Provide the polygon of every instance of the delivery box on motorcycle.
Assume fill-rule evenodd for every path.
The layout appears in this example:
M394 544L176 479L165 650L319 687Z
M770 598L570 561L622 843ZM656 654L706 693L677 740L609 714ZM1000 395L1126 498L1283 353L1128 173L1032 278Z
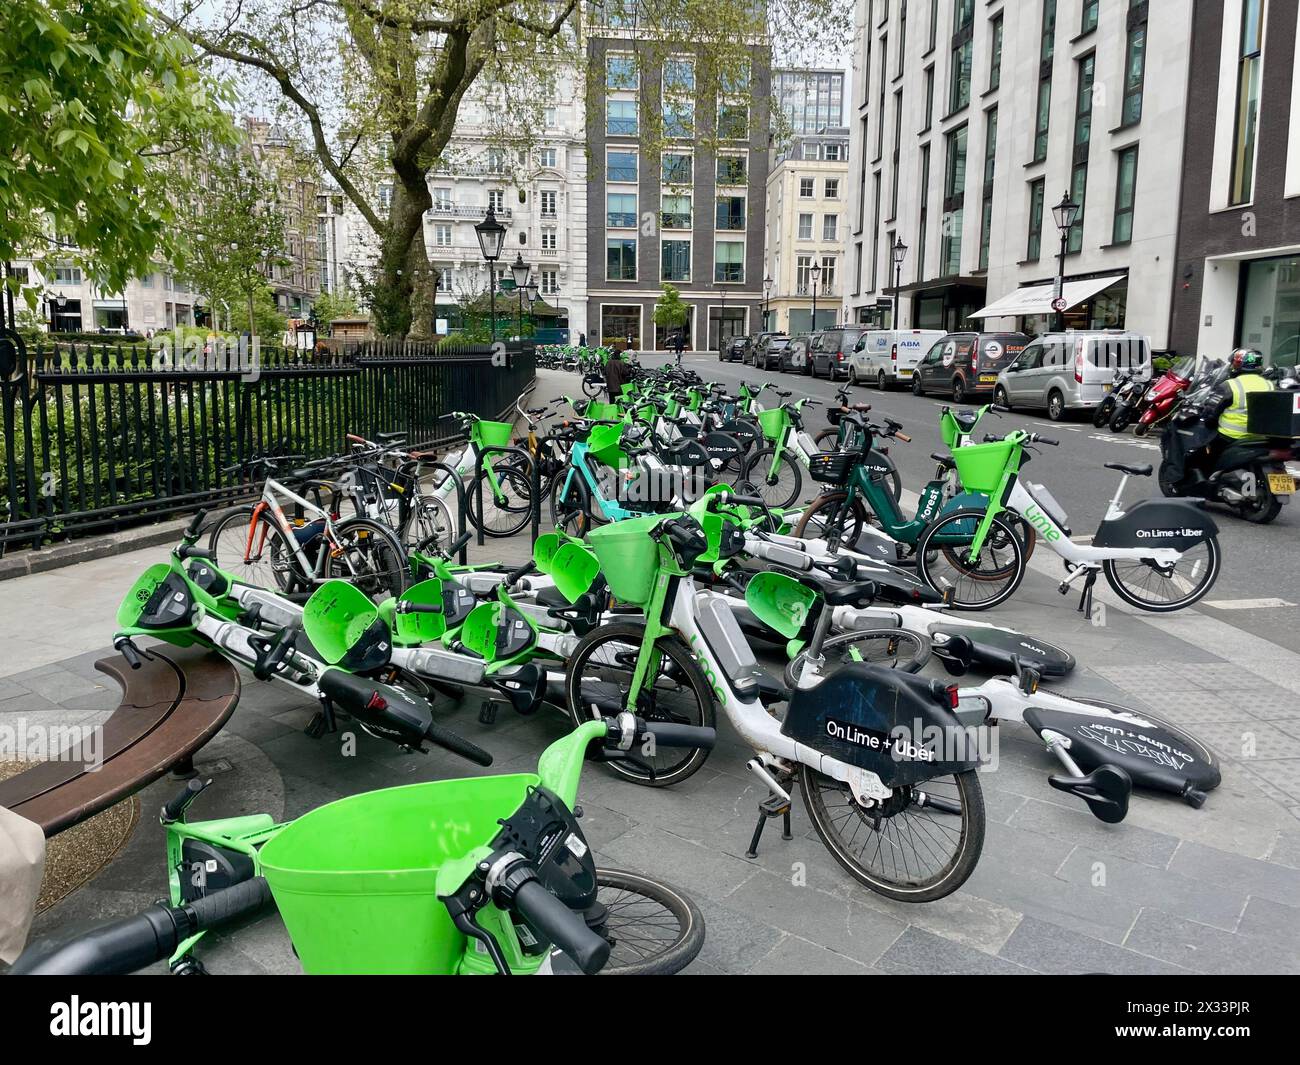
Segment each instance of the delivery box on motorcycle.
M877 774L886 787L900 787L976 768L978 761L976 736L954 717L949 692L940 682L865 663L848 663L811 689L798 689L791 698L781 731L786 736L835 759Z
M1247 395L1247 431L1261 436L1283 438L1300 438L1300 391L1270 391L1266 392L1252 392Z

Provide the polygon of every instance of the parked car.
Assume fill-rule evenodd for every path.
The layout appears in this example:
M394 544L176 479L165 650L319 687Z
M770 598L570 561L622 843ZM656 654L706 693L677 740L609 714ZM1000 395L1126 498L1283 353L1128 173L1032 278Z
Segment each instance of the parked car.
M1070 411L1093 409L1099 405L1113 386L1116 370L1136 369L1149 381L1151 373L1151 353L1148 339L1136 333L1117 330L1097 330L1042 335L1027 345L1017 358L996 376L995 401L1007 406L1046 409L1049 419L1060 420Z
M866 331L865 327L856 327L850 326L827 329L818 334L815 342L811 348L812 365L811 372L814 377L826 377L831 380L849 376L849 359L859 339Z
M757 368L768 369L780 369L782 351L790 345L790 337L780 334L763 334L754 346L752 361Z
M747 345L743 362L758 367L760 363L760 354L768 338L781 334L774 332L763 332L750 335L747 339Z
M963 403L972 397L991 395L995 389L999 372L1017 358L1029 343L1031 338L1021 333L976 333L958 332L945 335L933 345L915 369L911 379L913 393L920 396L932 392L950 396L955 403Z
M789 343L781 349L779 367L781 372L790 372L805 373L805 369L808 359L808 350L812 338L810 334L801 334L790 338Z
M747 345L748 338L743 336L730 337L722 346L719 355L719 361L737 361L743 363Z
M850 384L871 383L883 391L892 384L910 382L914 369L934 344L945 335L941 330L870 330L860 337L850 358L848 374Z

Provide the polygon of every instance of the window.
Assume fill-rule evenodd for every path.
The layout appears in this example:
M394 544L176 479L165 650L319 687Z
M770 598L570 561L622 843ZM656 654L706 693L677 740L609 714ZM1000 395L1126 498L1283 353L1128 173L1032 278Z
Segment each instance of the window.
M541 249L554 250L557 248L557 230L553 228L548 227L541 230Z
M694 91L695 85L695 73L694 62L691 58L679 57L671 57L664 62L663 71L663 86L665 93L690 93Z
M829 200L835 200L839 198L839 178L826 178L824 184L824 197Z
M557 294L559 290L558 275L558 270L554 268L545 268L540 271L540 281L539 290L542 295L553 295Z
M950 79L949 114L955 113L968 105L970 100L973 41L968 35L962 42L953 48Z
M916 276L919 281L925 277L925 272L928 224L928 213L931 149L927 143L921 150L921 165L919 225L918 241L916 251L917 269Z
M436 187L434 191L434 208L440 210L449 210L452 206L452 189L449 187Z
M1091 32L1098 26L1100 0L1084 0L1082 14L1082 20L1080 36Z
M545 128L550 129L558 127L558 113L556 108L552 106L544 107L543 119Z
M452 227L448 224L438 224L434 226L435 246L442 247L450 247L452 243Z
M989 91L997 90L1000 86L1004 34L1004 17L1001 12L990 22L991 48Z
M609 90L634 90L638 88L639 82L635 57L620 53L607 55L606 64L606 85Z
M796 261L796 295L801 296L807 295L812 291L811 270L813 259L812 255L799 255Z
M744 242L719 240L715 244L715 282L744 282Z
M694 104L692 99L680 97L664 99L664 135L671 138L689 138L694 136Z
M906 48L907 30L907 0L900 0L899 19L899 41L897 53L897 61L896 76L901 76L904 71L904 61Z
M874 220L872 240L872 272L871 291L875 291L877 287L880 254L881 184L881 179L878 172L874 177L873 187L874 191Z
M1126 43L1123 99L1121 113L1121 126L1128 126L1139 122L1142 113L1145 57L1147 31L1146 3L1131 9Z
M606 131L607 135L621 136L626 135L636 135L638 130L637 102L629 100L609 99L607 105L607 114Z
M487 157L487 168L490 174L503 174L506 169L506 157L504 151L495 148L488 150Z
M748 95L750 90L751 70L748 59L742 59L735 70L722 70L719 75L722 91L727 94L736 95Z
M693 171L692 158L691 154L673 153L665 153L662 157L662 183L667 184L691 185L693 181Z
M634 350L640 348L641 308L636 305L606 305L601 307L601 343L608 346L628 342Z
M82 284L83 277L81 268L68 263L58 263L54 269L54 279L56 283L69 284Z
M1078 59L1078 76L1076 107L1076 117L1071 178L1071 197L1080 207L1075 225L1070 230L1067 241L1067 251L1074 254L1082 249L1087 186L1092 104L1095 64L1095 54Z
M1045 179L1038 179L1030 184L1030 201L1028 242L1026 256L1026 261L1038 261L1041 256L1041 245L1045 192Z
M495 215L504 213L504 194L503 190L498 189L488 190L488 199L489 207Z
M931 129L932 124L935 78L934 66L932 65L925 69L924 75L925 99L923 119L924 123L920 132L925 132Z
M543 148L540 153L540 166L548 168L556 168L557 164L557 149L553 148Z
M877 111L877 140L874 159L878 160L883 156L884 138L884 126L883 117L885 109L886 71L886 59L888 55L888 34L880 37L882 61L880 65L879 90L879 105Z
M981 205L981 238L979 256L979 270L988 270L989 263L994 185L996 165L996 147L998 120L998 110L995 106L987 112L986 123L985 156Z
M800 178L800 189L799 194L800 198L813 198L815 194L815 178Z
M613 182L637 182L637 157L636 153L609 151L607 155L607 180Z
M963 228L964 222L964 192L967 155L968 127L963 126L946 135L946 166L943 232L941 242L940 271L942 276L952 276L960 273Z
M823 216L823 229L822 238L824 241L831 242L838 240L838 214L827 214Z
M387 211L391 209L393 190L392 184L385 182L378 185L378 196L379 206L382 211Z
M437 274L436 290L440 293L450 293L452 289L453 269L450 265L439 265L435 267Z
M720 139L743 140L748 139L749 133L749 111L747 103L719 102L717 134Z
M744 156L722 155L717 158L716 178L719 185L742 186L747 183L747 164Z
M637 196L633 193L612 193L607 193L607 226L611 228L636 228L637 222Z
M848 158L842 145L838 143L829 143L824 146L824 158L828 161L840 161Z
M557 190L542 190L540 194L540 210L542 218L555 218L557 215Z
M716 229L741 231L745 230L745 198L741 196L718 196L716 204Z
M821 271L820 284L821 292L825 294L832 294L835 288L837 256L823 256L821 262Z
M635 281L637 275L636 264L637 240L630 237L607 238L607 264L606 279L610 281Z
M690 229L692 225L692 203L689 195L663 195L661 201L661 225L666 229Z
M681 239L663 240L661 245L662 267L661 278L665 281L689 281L691 273L691 241Z
M1057 0L1043 0L1043 13L1040 48L1040 60L1045 63L1051 60L1054 56L1057 7Z
M890 207L889 215L891 219L897 216L899 178L901 167L902 101L902 94L901 90L894 94L894 126L893 147L891 161L892 177Z
M1231 203L1235 205L1252 201L1262 68L1262 0L1243 0L1238 66L1235 127L1233 149Z
M927 51L933 51L937 44L937 36L939 16L939 0L931 0L930 7L929 30L928 46Z
M1050 76L1040 79L1038 88L1037 111L1033 162L1040 162L1046 159L1050 121L1051 91L1052 85Z
M1138 146L1135 145L1118 152L1118 166L1117 187L1112 235L1112 244L1127 244L1131 242L1133 227Z
M798 217L798 239L803 240L811 240L813 231L813 219L814 217L812 213L801 213Z

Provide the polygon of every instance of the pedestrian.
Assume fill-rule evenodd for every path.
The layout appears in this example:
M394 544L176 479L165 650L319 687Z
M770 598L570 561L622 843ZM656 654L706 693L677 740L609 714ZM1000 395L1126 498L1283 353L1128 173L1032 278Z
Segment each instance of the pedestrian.
M670 342L670 346L676 355L676 364L679 369L681 367L685 344L684 333L680 329L673 334Z
M613 352L605 367L605 381L610 403L616 402L621 398L623 386L632 380L633 374L633 368L622 353Z
M585 332L580 332L579 341L579 348L585 349L587 345L587 336Z

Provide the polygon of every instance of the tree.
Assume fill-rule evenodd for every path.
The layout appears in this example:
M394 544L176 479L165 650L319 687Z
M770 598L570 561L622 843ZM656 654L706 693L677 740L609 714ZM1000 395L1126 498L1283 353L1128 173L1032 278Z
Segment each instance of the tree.
M286 265L284 221L277 204L277 185L262 174L254 159L240 149L208 160L190 157L172 183L173 194L182 205L189 220L176 254L176 266L208 303L215 317L223 309L226 328L232 328L237 307L251 332L258 333L257 297L266 287L267 275L277 266Z
M195 65L192 45L173 34L162 33L141 0L4 0L4 29L0 36L0 199L0 261L21 257L67 259L77 262L104 291L120 291L131 277L149 270L160 249L168 249L177 218L156 163L169 154L205 143L227 141L233 129L218 105L225 91ZM37 298L35 289L26 291L29 303Z
M347 294L341 295L323 291L315 300L312 308L317 320L323 328L328 329L334 320L341 318L348 318L355 317L360 313L356 299Z
M667 329L678 328L685 324L689 315L689 308L680 298L679 289L665 282L662 286L662 294L655 306L653 317L654 323Z
M176 0L182 7L169 24L217 60L233 64L272 87L308 131L319 160L380 241L379 262L370 302L379 332L386 334L422 333L430 329L433 286L423 235L423 215L433 205L427 178L445 157L459 111L473 90L489 101L502 131L497 140L518 147L541 127L541 115L558 67L584 64L583 9L577 0L272 0L256 5L232 4L218 17L201 0ZM754 53L771 39L798 41L814 52L820 43L838 50L853 30L847 0L769 0L764 4L718 3L713 0L608 0L592 7L606 23L633 31L638 43L637 63L653 63L684 39L696 47L692 86L678 86L703 102L751 90L745 73ZM676 136L680 131L665 126L647 77L642 152L654 156L653 135ZM751 134L766 147L767 113L760 93L746 115ZM699 145L715 135L715 106L709 102L688 134ZM378 169L392 190L385 212L377 206L376 184L367 180ZM604 91L604 64L587 70L587 97Z

